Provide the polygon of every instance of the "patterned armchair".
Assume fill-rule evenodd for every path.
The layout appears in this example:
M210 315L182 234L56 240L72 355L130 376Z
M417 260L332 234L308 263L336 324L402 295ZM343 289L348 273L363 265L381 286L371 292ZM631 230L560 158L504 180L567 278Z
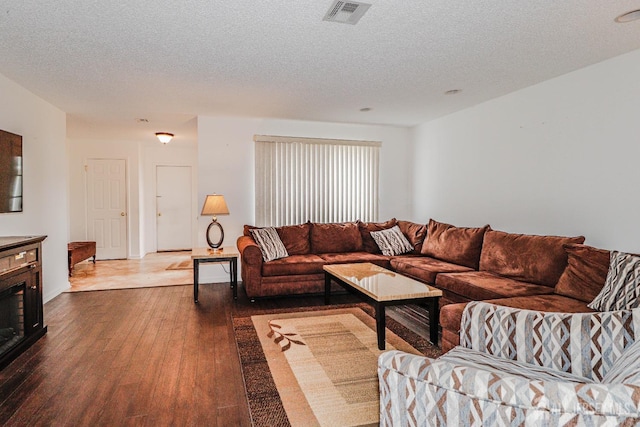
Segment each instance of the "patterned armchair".
M568 425L640 425L640 313L640 309L610 312L570 314L564 313L548 313L510 308L474 301L465 308L461 324L461 344L436 360L395 351L383 353L379 359L381 426L484 425L500 426L545 425L561 426Z

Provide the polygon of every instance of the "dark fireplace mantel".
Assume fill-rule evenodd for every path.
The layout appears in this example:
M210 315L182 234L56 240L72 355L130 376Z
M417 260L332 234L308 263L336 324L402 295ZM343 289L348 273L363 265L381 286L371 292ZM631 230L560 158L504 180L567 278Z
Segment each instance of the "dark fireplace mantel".
M42 294L42 242L47 236L32 236L28 237L0 237L0 369L3 368L46 333L47 328L44 324Z

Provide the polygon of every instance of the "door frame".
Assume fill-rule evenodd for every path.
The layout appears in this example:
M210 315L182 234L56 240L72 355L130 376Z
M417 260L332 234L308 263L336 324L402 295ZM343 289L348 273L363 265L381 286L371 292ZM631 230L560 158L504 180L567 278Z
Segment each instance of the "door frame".
M88 239L89 222L88 213L89 208L88 167L90 160L120 160L124 161L125 175L125 229L126 227L125 234L125 259L130 259L131 247L130 249L131 237L131 229L130 208L131 204L130 195L130 179L129 160L125 157L107 157L103 156L89 157L90 156L83 158L84 180L84 205L85 239Z
M197 187L197 166L191 163L185 162L168 163L166 162L153 162L153 169L152 191L153 199L153 215L154 219L153 236L153 252L158 252L158 236L157 232L158 228L157 212L158 210L157 197L157 167L190 167L191 171L191 193L192 207L191 211L192 215L191 222L191 234L192 248L197 248L198 217L199 211L197 196L198 198Z

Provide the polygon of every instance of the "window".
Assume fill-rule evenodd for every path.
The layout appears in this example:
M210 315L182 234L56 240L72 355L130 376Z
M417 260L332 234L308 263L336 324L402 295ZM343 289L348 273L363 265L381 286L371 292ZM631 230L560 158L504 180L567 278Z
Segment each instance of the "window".
M307 221L318 222L340 222L357 220L376 221L378 213L378 171L380 142L318 139L254 135L256 166L256 226L276 226L303 223Z

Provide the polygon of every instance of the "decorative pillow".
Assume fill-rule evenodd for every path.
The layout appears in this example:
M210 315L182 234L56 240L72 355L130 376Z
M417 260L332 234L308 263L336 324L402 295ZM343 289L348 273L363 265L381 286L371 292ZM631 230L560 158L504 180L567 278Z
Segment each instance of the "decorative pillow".
M251 230L251 234L258 245L262 253L264 262L266 262L277 259L288 257L289 255L275 228L271 227L264 228Z
M555 293L582 301L588 303L592 301L602 289L605 283L609 267L610 259L610 251L596 248L581 244L565 244L564 249L568 256L568 264L555 287Z
M397 222L395 218L393 218L383 223L365 222L357 221L358 228L361 234L363 246L363 250L370 253L380 253L379 247L369 233L373 232L389 229L396 225Z
M443 223L430 219L427 228L427 235L422 247L421 253L427 256L448 262L472 268L477 270L479 263L483 242L483 237L486 231L491 228L488 225L478 228L457 227L449 224Z
M594 310L607 311L630 309L636 308L640 306L640 256L625 253L612 250L609 268L605 284L601 291L588 306Z
M391 228L379 231L371 232L371 237L373 238L383 254L383 255L390 256L403 254L412 251L414 248L405 237L397 225Z

